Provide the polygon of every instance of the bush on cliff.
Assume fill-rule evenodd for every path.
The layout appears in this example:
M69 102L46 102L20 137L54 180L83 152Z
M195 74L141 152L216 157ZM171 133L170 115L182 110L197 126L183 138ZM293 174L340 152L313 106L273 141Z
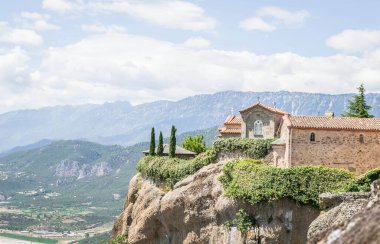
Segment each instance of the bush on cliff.
M302 166L283 169L261 164L257 161L247 160L233 160L225 165L223 171L223 175L219 178L224 187L225 193L228 196L245 200L253 204L265 201L270 201L285 198L290 198L304 204L311 204L318 207L318 195L324 192L331 192L340 191L345 186L354 181L354 175L345 170L320 166Z
M193 159L188 160L176 158L158 157L147 156L142 158L137 165L137 170L144 175L157 181L168 183L173 186L174 184L187 176L194 173L203 167L212 163L217 159L218 153L223 152L225 153L238 151L247 155L247 157L258 158L263 158L270 152L271 148L270 143L273 140L256 140L245 138L230 138L226 139L220 139L214 142L213 146L205 152L198 155Z
M362 191L360 192L370 191L371 183L376 180L379 179L380 179L380 168L376 168L367 172L367 173L359 177L353 182L347 185L345 189L347 191L355 192Z
M217 155L214 149L210 149L205 152L200 154L193 159L189 160L176 158L156 157L148 156L144 157L138 162L137 166L137 170L141 173L157 181L169 183L171 185L173 185L180 180L189 175L194 173L201 168L211 163L216 160Z
M274 141L270 139L259 139L239 138L228 138L216 140L213 144L213 148L218 152L232 152L239 151L246 154L247 157L256 159L260 159L265 157L272 149L271 144Z

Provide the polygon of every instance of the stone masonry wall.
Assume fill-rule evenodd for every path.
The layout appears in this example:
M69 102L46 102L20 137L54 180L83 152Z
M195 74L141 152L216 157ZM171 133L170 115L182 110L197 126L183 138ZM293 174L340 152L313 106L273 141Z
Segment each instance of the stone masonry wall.
M346 169L358 175L366 172L373 168L380 167L380 133L378 132L341 131L325 130L319 130L293 129L291 137L292 142L290 147L291 153L290 158L291 162L291 166L306 165L324 165L332 167L337 167ZM310 135L313 131L315 134L315 142L310 142ZM364 142L359 142L360 135L364 136Z
M274 113L260 107L257 107L243 113L241 113L242 119L243 120L241 128L242 131L241 136L244 138L260 138L269 139L274 138L275 129L275 115ZM256 137L253 133L254 127L254 123L258 120L259 120L263 122L263 135L261 136Z

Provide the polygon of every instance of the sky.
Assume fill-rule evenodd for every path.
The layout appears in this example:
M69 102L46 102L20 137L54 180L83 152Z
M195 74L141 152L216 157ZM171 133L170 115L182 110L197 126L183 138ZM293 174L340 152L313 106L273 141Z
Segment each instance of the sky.
M237 0L39 0L2 0L0 7L0 94L2 98L0 113L20 109L40 108L45 106L126 101L137 104L159 100L176 100L194 95L228 90L245 91L277 91L281 90L337 94L355 92L358 85L363 82L368 92L380 92L380 0L291 0L287 1Z

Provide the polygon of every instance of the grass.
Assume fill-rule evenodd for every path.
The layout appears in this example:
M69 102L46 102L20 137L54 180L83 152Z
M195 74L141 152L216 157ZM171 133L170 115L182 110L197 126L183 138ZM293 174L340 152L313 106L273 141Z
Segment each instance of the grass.
M34 237L22 235L9 233L0 233L0 236L9 238L14 239L22 240L27 241L41 243L51 244L55 244L59 242L56 240L45 238Z

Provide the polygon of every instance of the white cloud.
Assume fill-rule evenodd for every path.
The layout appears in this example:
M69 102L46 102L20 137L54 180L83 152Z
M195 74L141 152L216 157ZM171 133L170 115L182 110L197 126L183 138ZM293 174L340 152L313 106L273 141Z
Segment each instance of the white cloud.
M19 100L20 96L23 96L24 93L30 90L31 85L29 76L31 70L28 65L29 56L27 55L25 51L18 47L11 49L0 49L0 95L2 98L2 103L0 107L0 111L6 111L24 107L31 106L23 103L22 98ZM31 104L36 104L31 101Z
M258 10L257 13L258 16L263 17L272 18L288 26L298 25L303 23L306 18L309 17L309 13L305 10L293 11L289 11L281 8L269 6L270 7L264 7Z
M43 38L33 30L18 28L11 28L8 24L7 22L0 22L0 42L9 43L19 45L34 46L38 46L42 44L43 42Z
M280 27L296 27L301 25L310 14L305 10L293 11L289 11L285 9L280 8L271 6L267 6L257 10L255 16L246 19L240 22L240 28L247 30L257 30L267 32L271 32Z
M46 9L59 12L64 12L72 10L76 7L78 7L80 3L79 2L75 2L75 3L69 1L63 0L43 0L42 5L44 9Z
M210 41L201 37L192 37L188 39L183 44L187 47L193 48L197 48L201 49L203 48L207 48L211 45Z
M24 28L32 29L38 31L45 31L56 30L60 29L60 27L56 25L52 24L48 22L51 17L50 16L46 14L42 14L34 12L21 12L20 16L15 17L15 21L17 22Z
M344 55L337 55L321 57L307 57L291 53L280 53L269 55L259 55L252 52L225 51L203 47L197 48L187 46L182 43L175 43L124 33L108 31L98 34L93 34L75 43L61 47L50 48L45 51L40 65L34 69L29 67L27 53L20 48L0 50L0 94L4 101L0 106L0 112L14 109L67 104L100 103L107 101L128 100L134 103L148 102L160 99L169 99L174 100L201 93L209 93L227 90L256 91L277 91L281 90L332 93L354 92L358 82L364 82L368 91L380 93L380 49L374 50L359 57Z
M326 41L326 45L333 48L350 53L363 52L375 49L376 48L380 48L380 30L364 30L356 29L358 30L349 29L331 37Z
M66 97L66 101L99 102L110 100L127 99L135 103L145 102L160 99L177 99L194 94L227 90L249 90L260 91L269 90L273 91L282 90L318 92L352 92L358 81L365 81L368 89L372 91L380 91L380 72L378 68L380 61L380 53L370 57L360 58L351 56L337 55L325 57L306 57L290 53L282 53L270 55L260 55L250 52L231 52L219 50L187 48L181 44L160 41L149 38L121 33L107 33L102 35L95 35L84 39L77 43L60 48L50 48L46 53L40 69L40 82L53 94L65 92L60 97Z
M147 1L117 0L111 0L107 1L103 0L89 1L78 0L74 1L64 0L43 0L43 8L54 11L62 12L75 11L87 11L107 13L125 13L135 18L140 19L146 22L167 28L189 30L197 31L202 30L211 30L215 28L216 24L216 20L205 15L204 10L199 6L193 3L179 0L165 0Z
M257 30L267 32L271 32L275 30L276 28L275 26L266 22L262 19L259 17L251 17L240 22L240 28L241 28L248 31L251 30Z
M115 32L126 32L126 30L123 26L117 25L104 25L100 23L95 23L97 24L85 24L81 25L81 28L83 31L96 33Z

